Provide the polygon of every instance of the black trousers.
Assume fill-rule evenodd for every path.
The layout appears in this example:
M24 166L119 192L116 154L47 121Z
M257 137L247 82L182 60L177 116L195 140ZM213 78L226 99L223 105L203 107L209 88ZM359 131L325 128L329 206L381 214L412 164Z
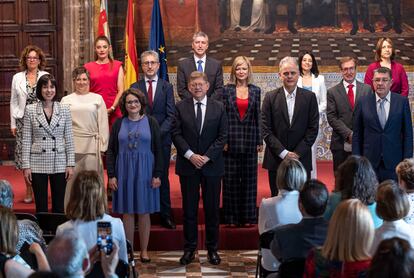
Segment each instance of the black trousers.
M267 21L269 22L269 26L274 26L276 22L276 14L277 6L279 3L279 1L273 0L267 0L268 8L268 16ZM296 17L296 0L290 0L286 2L288 6L287 12L288 22L288 26L294 26L294 24Z
M171 208L170 193L169 170L171 155L171 145L166 145L162 147L163 153L163 172L161 177L160 196L160 213L161 217L166 218L170 218L171 216Z
M387 22L387 24L391 24L393 21L394 26L400 26L401 24L401 13L400 0L380 0L380 6L381 14L383 15ZM391 18L388 3L392 4L392 21Z
M276 173L278 172L274 171L268 170L268 176L269 184L271 192L271 197L277 196L279 191L276 182Z
M64 213L64 200L66 185L65 173L48 174L32 173L32 184L34 195L35 200L36 212L48 212L48 181L50 180L51 191L52 205L52 212L57 213Z
M383 181L390 179L395 180L393 181L398 181L397 176L395 170L395 168L391 169L386 169L385 165L383 160L382 159L378 167L374 168L375 171L377 175L378 181L380 183Z
M333 164L334 172L337 171L338 167L352 154L351 152L347 152L343 150L331 150L333 157Z
M369 4L368 0L347 0L347 3L349 15L353 26L358 28L358 2L360 2L361 7L360 12L364 25L368 25L370 24L369 11Z
M197 218L198 214L198 209L200 194L200 185L201 185L206 231L206 240L205 244L208 251L215 251L218 249L219 227L219 210L220 202L221 180L221 176L203 176L199 170L199 173L191 176L180 176L180 180L183 206L184 216L184 236L185 242L184 247L184 251L194 251L197 246L198 226L198 222Z

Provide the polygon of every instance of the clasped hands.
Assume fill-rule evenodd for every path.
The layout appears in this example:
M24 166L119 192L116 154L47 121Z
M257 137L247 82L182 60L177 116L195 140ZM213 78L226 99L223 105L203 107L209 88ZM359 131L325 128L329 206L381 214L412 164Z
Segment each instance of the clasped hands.
M201 169L210 159L206 156L204 156L196 154L192 154L190 158L191 163L198 169Z

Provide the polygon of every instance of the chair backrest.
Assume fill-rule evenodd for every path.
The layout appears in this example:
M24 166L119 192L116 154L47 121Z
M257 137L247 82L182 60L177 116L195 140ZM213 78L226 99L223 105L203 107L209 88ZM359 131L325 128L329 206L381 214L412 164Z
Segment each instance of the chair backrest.
M36 217L37 217L40 228L43 230L44 234L48 235L55 235L57 227L62 224L69 220L67 219L66 214L60 213L55 213L44 212L40 213L36 213Z
M269 230L269 231L262 233L259 238L259 244L260 248L270 249L270 244L274 237L274 232L273 230Z
M30 213L15 212L14 214L15 214L18 220L30 220L38 224L38 220L36 216Z
M119 278L128 278L129 276L129 264L123 260L119 260L115 272ZM85 276L87 278L100 278L104 277L104 275L102 269L101 262L99 261L94 264L94 265L90 273Z
M279 277L282 278L294 278L298 277L299 278L303 277L303 275L305 264L305 258L293 258L286 261L282 261L279 267Z

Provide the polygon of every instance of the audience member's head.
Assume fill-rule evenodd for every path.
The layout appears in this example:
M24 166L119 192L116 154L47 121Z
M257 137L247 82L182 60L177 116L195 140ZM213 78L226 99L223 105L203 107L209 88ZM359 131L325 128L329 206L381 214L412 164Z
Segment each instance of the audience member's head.
M370 268L368 272L368 278L386 278L390 277L399 278L410 278L414 277L414 249L412 249L409 242L403 239L396 237L391 238L383 240L379 245L377 250L375 254L372 259Z
M410 159L405 159L397 165L396 170L397 175L400 186L404 188L407 192L413 192L414 190L414 159L412 158L408 158Z
M355 155L352 155L347 158L338 168L335 174L335 184L336 190L341 192L342 201L343 200L354 198L358 199L366 205L370 205L375 202L375 196L378 184L376 174L367 158Z
M68 203L66 207L66 214L68 218L73 220L78 219L85 221L93 221L103 216L107 209L106 195L101 177L100 177L96 171L82 171L75 178Z
M344 262L351 262L369 259L370 257L370 250L374 236L374 226L371 214L366 206L359 199L349 199L341 202L335 210L329 224L327 237L322 249L322 255L329 260L336 260Z
M396 182L392 180L386 180L379 185L376 197L377 202L376 211L377 215L385 221L395 221L401 219L407 215L409 211L410 207L406 192L398 186Z
M312 179L305 182L300 192L299 197L299 207L301 211L304 216L308 216L317 217L323 215L327 206L329 195L328 191L325 185L320 180Z
M277 186L280 190L284 190L291 191L295 190L299 191L307 179L307 174L305 169L300 161L295 159L284 159L280 165L277 171L277 175L276 180Z
M8 208L12 208L13 206L13 198L14 196L12 191L11 184L6 180L0 180L0 206L3 206Z
M16 217L10 208L0 206L0 253L11 255L15 255L15 250L18 238L18 230L17 221Z
M89 268L90 264L88 251L85 242L73 231L67 231L60 235L58 235L52 240L48 246L47 253L46 255L52 271L63 277L78 277L79 275L83 275L85 271Z

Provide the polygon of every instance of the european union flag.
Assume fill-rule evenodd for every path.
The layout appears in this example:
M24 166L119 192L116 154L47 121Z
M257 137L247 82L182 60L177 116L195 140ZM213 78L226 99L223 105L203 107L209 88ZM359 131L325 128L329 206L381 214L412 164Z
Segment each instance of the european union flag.
M167 64L166 49L164 36L162 20L160 11L159 0L154 0L152 13L151 20L151 26L149 46L150 49L158 52L160 61L160 67L158 72L158 76L164 80L169 81Z

